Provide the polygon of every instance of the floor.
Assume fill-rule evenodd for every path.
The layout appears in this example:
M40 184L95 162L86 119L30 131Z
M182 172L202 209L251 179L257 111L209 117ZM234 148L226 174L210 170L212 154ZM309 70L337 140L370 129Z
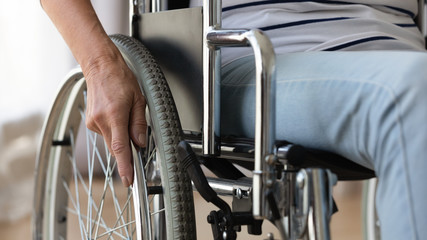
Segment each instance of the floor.
M361 212L360 208L361 190L361 182L340 182L334 189L334 197L337 203L339 210L332 218L331 225L332 239L358 240L362 239L361 226ZM31 220L29 216L13 223L0 223L0 239L4 240L27 239L31 239ZM197 217L200 222L205 222L206 217L210 210L211 204L206 203L196 196L196 209ZM210 226L206 224L203 227L198 225L198 239L211 239ZM265 230L262 238L258 237L239 235L238 239L265 239L269 230ZM243 228L241 232L246 232Z

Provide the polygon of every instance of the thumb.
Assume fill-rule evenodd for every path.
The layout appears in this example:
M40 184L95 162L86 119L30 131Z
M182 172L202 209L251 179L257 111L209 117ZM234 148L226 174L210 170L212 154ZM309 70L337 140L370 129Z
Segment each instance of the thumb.
M132 108L130 118L130 132L132 140L139 146L141 147L145 147L146 143L146 134L147 124L145 114L146 103L145 98L141 95L135 102L133 107Z

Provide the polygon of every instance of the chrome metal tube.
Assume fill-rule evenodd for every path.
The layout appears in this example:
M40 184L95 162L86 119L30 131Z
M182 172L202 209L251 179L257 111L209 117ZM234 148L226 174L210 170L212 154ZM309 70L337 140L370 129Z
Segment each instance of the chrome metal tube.
M215 84L219 78L219 57L218 46L235 46L249 43L253 47L256 69L256 91L255 152L255 161L253 183L253 213L255 218L265 218L268 214L268 208L263 195L265 188L264 184L268 180L266 174L264 173L267 168L266 157L274 152L275 128L275 56L273 47L268 37L264 35L262 31L258 30L242 31L244 30L220 30L221 24L220 18L221 10L221 4L219 0L204 0L204 50L203 54L204 66L204 82L203 91L204 109L203 142L203 155L210 155L217 154L218 146L215 140L219 133L219 108L216 97L220 95L217 87L220 84Z
M138 6L140 13L148 13L152 12L151 4L151 0L135 0L139 2Z
M326 181L325 176L325 170L321 169L312 169L312 172L310 173L312 182L312 187L313 207L313 212L311 212L309 217L310 219L309 227L308 231L310 236L315 236L311 239L326 240L330 239L329 218L328 212L331 211L328 206L328 196L326 196L329 191L325 186Z
M215 46L210 45L207 40L208 33L212 30L219 29L221 26L221 0L204 0L203 11L203 89L203 105L204 109L203 120L203 149L202 153L205 155L219 155L219 144L217 140L220 133L220 107L219 103L220 89L219 85L220 71L220 50Z
M249 43L246 35L249 30L245 29L221 30L223 29L219 30L211 30L211 31L207 33L207 41L210 46L245 46L249 45Z
M137 10L136 8L137 6L137 1L135 0L129 0L129 10L128 15L129 27L128 29L131 36L133 36L133 28L132 30L133 17Z
M214 178L208 177L207 179L209 184L214 191L219 195L224 196L233 196L235 195L235 191L238 189L245 191L251 191L252 185L250 181L240 180L231 180L218 178Z
M151 12L157 12L164 11L168 9L168 1L166 0L151 0Z
M268 214L268 208L265 197L263 195L266 186L263 184L267 182L265 171L267 168L266 156L274 153L275 129L275 92L276 88L275 77L275 56L272 44L268 37L258 30L251 30L246 35L254 51L256 70L256 101L255 105L256 109L255 134L255 161L253 181L253 213L255 218L265 218Z
M160 11L161 3L160 5L161 1L159 0L152 0L151 3L151 12L158 12Z
M225 179L209 178L208 176L208 182L210 186L218 195L225 196L232 196L233 194L233 183L230 181L220 181Z
M275 128L275 56L273 47L268 37L258 30L252 30L248 31L242 30L217 30L213 29L206 34L207 43L211 46L236 46L249 44L253 47L256 69L256 100L255 104L256 108L255 141L255 160L253 184L253 213L255 218L263 218L267 216L268 212L266 201L262 194L265 189L264 184L267 180L263 172L267 169L267 164L265 160L266 156L274 152Z
M83 75L80 69L73 69L67 76L61 85L59 91L55 94L56 98L49 111L41 132L42 133L41 140L38 147L39 151L36 158L37 159L35 173L36 173L35 180L33 208L33 224L32 228L33 234L33 239L41 239L41 233L37 231L42 228L42 224L44 216L43 209L44 209L43 205L46 197L46 185L43 183L46 181L49 158L48 158L50 149L51 141L49 141L55 133L55 125L51 122L58 118L61 113L61 108L68 99L69 94L73 89L76 81L80 81L82 82L77 84L83 84ZM65 139L56 139L60 141Z
M236 192L239 188L239 191L243 191L249 194L251 192L252 188L252 184L249 178L241 180L233 180L218 178L207 177L208 182L210 186L218 195L223 196L236 196ZM197 190L193 183L193 190L197 192Z
M136 5L138 9L139 13L148 13L164 11L168 9L168 1L166 0L131 0L132 5Z
M142 236L145 238L152 239L151 219L149 205L145 204L140 204L149 201L148 197L148 193L146 185L140 184L146 179L145 175L144 166L142 162L141 150L139 150L132 148L133 159L135 159L134 164L134 172L135 180L132 186L133 199L135 208L134 207L135 221L137 226L142 226L136 229L137 233L137 236Z

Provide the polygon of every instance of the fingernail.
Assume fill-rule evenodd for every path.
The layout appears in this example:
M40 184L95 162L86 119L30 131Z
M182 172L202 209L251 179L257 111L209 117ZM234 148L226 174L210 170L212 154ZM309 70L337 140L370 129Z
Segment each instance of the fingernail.
M145 134L139 134L138 139L141 145L144 146L145 146L145 138L146 138Z
M128 179L124 176L122 177L121 178L122 182L124 186L125 187L129 187L130 185Z

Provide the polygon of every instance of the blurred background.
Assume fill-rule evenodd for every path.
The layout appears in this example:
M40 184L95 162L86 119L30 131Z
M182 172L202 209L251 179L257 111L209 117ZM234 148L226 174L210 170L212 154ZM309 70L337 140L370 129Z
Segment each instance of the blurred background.
M71 53L47 16L42 9L38 0L22 0L18 1L0 0L0 81L1 85L0 92L0 238L5 240L12 239L31 239L30 225L34 179L33 175L40 132L45 118L58 88L68 72L78 66ZM360 224L360 183L359 182L341 183L335 189L335 196L341 211L332 219L334 239L361 239ZM127 33L128 25L128 0L91 0L108 34ZM204 208L199 199L196 208Z

